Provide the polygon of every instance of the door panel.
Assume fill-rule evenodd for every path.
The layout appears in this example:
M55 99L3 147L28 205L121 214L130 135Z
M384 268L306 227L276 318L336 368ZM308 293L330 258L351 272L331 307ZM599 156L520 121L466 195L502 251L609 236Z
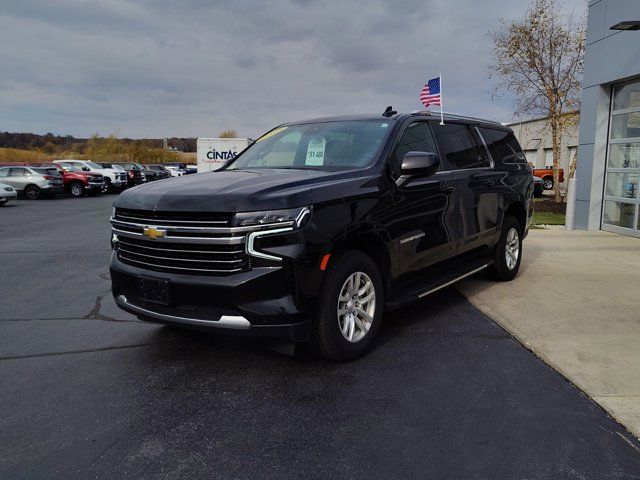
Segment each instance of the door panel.
M498 193L500 180L500 174L496 173L491 167L490 157L472 130L467 124L451 122L443 126L433 122L432 128L446 168L450 169L454 181L458 199L459 230L458 231L459 245L456 253L460 254L478 248L485 248L491 245L496 231L497 219L500 197Z
M406 186L397 190L394 198L395 202L396 220L394 224L393 233L398 255L398 267L403 274L401 280L408 280L418 275L428 267L454 255L458 226L455 196L455 184L447 173L443 173L427 179L415 180Z
M427 268L454 255L457 239L458 221L456 207L455 184L449 173L441 171L431 177L414 179L401 187L394 187L394 204L396 219L393 224L392 233L398 258L398 267L397 276L400 282L411 281L421 276ZM438 153L428 121L415 121L408 124L402 133L390 159L391 170L396 179L399 175L403 156L410 151L418 151Z

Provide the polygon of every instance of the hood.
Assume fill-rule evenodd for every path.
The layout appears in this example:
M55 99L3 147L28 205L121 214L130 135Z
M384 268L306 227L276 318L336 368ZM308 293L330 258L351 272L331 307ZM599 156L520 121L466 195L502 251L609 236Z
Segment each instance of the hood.
M165 180L135 187L120 194L114 203L115 207L147 210L170 211L229 212L292 208L311 204L329 196L343 197L351 189L343 183L362 182L363 171L333 172L310 170L264 169L255 170L231 170L219 172L210 172L171 178Z

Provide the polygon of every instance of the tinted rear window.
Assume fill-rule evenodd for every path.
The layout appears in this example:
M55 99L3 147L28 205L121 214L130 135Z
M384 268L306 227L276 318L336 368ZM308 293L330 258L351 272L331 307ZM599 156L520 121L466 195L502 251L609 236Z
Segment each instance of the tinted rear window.
M55 168L32 168L33 171L40 174L45 175L59 175L59 171Z
M495 162L501 161L508 163L526 163L526 159L518 142L513 133L509 131L495 129L483 127L478 128Z

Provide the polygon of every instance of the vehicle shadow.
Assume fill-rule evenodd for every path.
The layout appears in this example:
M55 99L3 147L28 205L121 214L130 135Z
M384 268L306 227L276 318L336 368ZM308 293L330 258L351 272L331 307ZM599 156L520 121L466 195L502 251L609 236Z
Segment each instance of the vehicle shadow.
M303 365L340 365L317 357L303 344L295 344L286 340L282 340L223 334L160 325L151 335L151 342L161 344L159 351L153 350L163 357L168 344L178 349L183 361L205 362L220 366L239 361L246 365L254 363L258 359L265 361L283 361ZM486 331L486 326L470 325L467 319L472 313L473 307L453 288L447 288L407 307L385 313L383 323L371 350L388 349L390 344L399 337L426 337L440 335L458 335L481 328ZM260 360L255 366L260 369ZM465 321L461 324L457 321L461 319Z

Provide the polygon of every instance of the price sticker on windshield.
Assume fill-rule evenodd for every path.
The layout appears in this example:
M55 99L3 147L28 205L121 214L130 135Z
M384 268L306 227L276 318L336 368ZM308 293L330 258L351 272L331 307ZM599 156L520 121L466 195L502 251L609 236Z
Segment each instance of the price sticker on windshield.
M324 137L315 137L310 140L308 144L305 162L306 165L317 166L323 165L324 161L326 141Z

